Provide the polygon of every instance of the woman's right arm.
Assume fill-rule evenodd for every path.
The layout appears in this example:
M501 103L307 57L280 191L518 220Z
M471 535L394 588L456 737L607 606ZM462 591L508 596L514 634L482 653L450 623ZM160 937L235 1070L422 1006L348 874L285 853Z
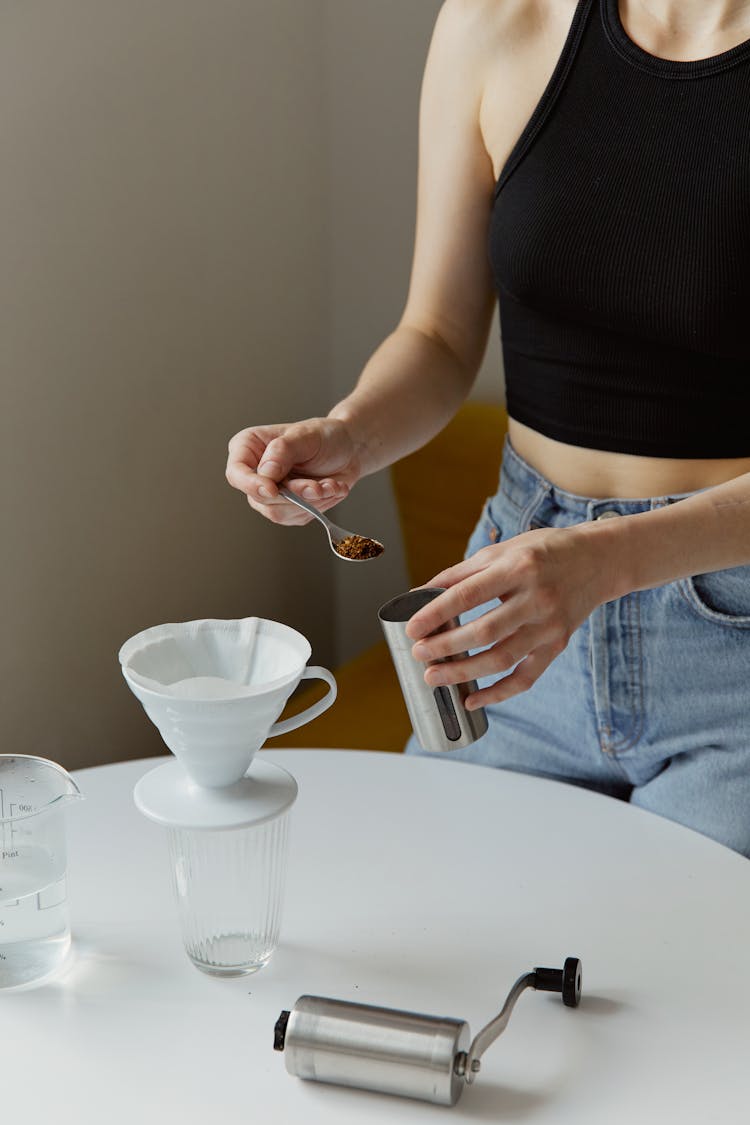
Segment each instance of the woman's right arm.
M487 229L494 185L493 167L482 140L479 122L487 46L484 0L446 0L436 23L425 70L421 100L416 238L408 297L400 322L369 359L353 391L333 408L327 418L276 426L249 427L231 440L227 476L231 484L246 493L252 506L276 522L295 523L307 518L278 496L275 484L288 478L290 486L326 510L340 501L359 478L384 467L427 442L448 422L471 389L485 349L495 300L486 251Z

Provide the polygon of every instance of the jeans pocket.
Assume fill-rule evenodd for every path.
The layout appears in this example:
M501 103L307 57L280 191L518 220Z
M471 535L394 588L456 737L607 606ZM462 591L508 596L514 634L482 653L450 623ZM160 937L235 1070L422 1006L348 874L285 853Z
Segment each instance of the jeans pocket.
M750 566L746 565L709 573L696 575L682 580L680 585L690 605L704 618L720 625L741 628L750 628Z

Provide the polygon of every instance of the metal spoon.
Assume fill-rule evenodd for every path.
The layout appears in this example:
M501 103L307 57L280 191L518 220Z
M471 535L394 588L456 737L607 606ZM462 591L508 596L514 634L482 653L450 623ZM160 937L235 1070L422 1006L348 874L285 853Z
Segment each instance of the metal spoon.
M279 494L317 519L326 529L331 549L341 559L354 562L369 561L381 555L384 550L382 543L342 528L331 521L315 507L285 487L278 484Z

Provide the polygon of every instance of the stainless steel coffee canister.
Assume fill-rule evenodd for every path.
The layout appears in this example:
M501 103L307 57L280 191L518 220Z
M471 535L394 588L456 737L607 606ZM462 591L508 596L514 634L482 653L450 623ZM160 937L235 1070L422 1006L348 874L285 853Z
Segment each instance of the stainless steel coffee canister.
M477 689L476 681L432 688L424 680L425 664L414 659L411 651L414 643L406 634L406 624L415 613L444 592L442 588L426 587L404 593L392 599L380 608L379 617L397 674L414 732L423 749L430 751L449 751L469 746L489 729L485 710L467 711L464 705L466 697ZM458 626L459 620L454 618L439 631ZM463 653L451 659L459 659L467 654Z

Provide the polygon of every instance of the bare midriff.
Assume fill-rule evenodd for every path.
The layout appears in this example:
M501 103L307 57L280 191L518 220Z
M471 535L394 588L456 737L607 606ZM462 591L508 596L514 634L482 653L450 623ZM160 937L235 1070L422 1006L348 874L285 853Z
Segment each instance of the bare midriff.
M678 459L631 455L574 446L551 439L511 418L509 422L509 437L514 450L545 478L558 487L574 494L596 498L613 498L630 499L681 494L711 487L750 472L750 458L706 459Z

